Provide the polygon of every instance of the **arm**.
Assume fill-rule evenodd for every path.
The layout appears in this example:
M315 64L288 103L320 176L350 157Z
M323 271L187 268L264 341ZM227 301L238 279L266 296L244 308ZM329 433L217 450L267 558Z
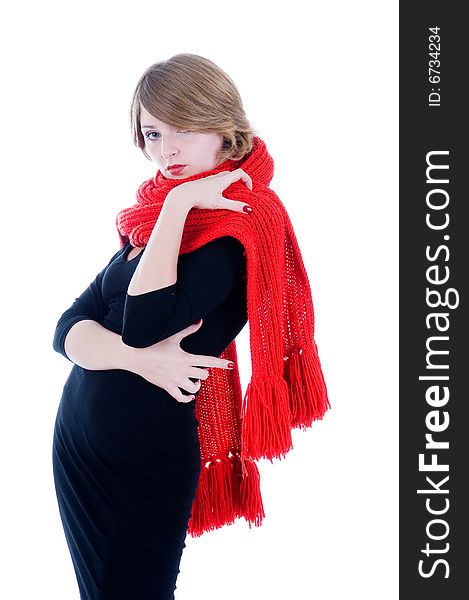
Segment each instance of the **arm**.
M190 204L182 199L172 196L170 192L166 198L160 213L138 265L129 284L127 294L134 296L166 287L175 283L177 278L177 267L182 235L187 216L191 208Z
M102 297L101 288L102 279L107 268L123 249L121 248L111 259L106 267L98 274L94 280L86 289L62 315L57 323L53 340L53 349L69 360L85 368L97 370L104 369L123 368L122 361L126 350L122 343L119 335L106 329L100 324L103 320L107 309Z
M244 246L235 238L228 236L216 239L193 252L179 256L182 234L187 216L193 205L191 196L177 195L177 188L168 194L144 252L129 284L124 305L122 340L125 345L138 348L147 347L167 338L207 315L223 302L239 283L245 272Z
M129 370L129 355L133 348L124 346L120 335L109 330L93 320L81 320L71 327L66 337L64 347L64 356L77 365L89 370L99 370L120 369Z
M213 240L194 251L180 255L177 267L177 281L170 285L135 296L127 294L124 306L122 340L126 345L138 348L146 347L165 339L211 313L235 291L246 274L246 260L244 246L235 238L228 235Z

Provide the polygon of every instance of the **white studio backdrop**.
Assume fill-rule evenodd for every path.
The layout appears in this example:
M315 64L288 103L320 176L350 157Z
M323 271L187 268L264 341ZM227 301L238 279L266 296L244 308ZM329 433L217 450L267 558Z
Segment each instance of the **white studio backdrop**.
M147 1L62 3L47 1L10 4L1 14L2 96L1 100L3 231L3 331L1 447L2 465L1 523L2 569L0 597L7 599L77 600L79 594L55 498L51 457L53 425L63 386L72 365L51 348L57 320L120 247L114 223L117 211L134 203L137 186L157 171L132 143L128 115L132 93L140 75L149 65L181 52L200 54L219 64L236 82L248 116L275 160L275 174L271 186L283 201L294 226L311 284L316 318L316 338L333 408L307 432L293 431L294 448L283 461L259 463L266 518L262 527L250 529L244 520L196 539L187 538L176 589L176 600L264 599L327 600L395 600L398 596L398 485L397 322L398 312L397 251L398 100L397 2L257 2L181 2L171 5ZM243 393L250 378L248 325L237 338Z

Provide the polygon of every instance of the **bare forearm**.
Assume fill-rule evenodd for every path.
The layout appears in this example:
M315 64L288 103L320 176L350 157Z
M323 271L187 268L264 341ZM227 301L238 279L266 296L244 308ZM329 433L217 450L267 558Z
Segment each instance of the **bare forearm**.
M130 355L135 349L125 345L122 341L121 336L107 329L97 322L92 320L82 320L73 325L66 336L64 345L65 351L70 360L81 367L91 370L98 370L121 369L130 370Z
M166 199L154 228L127 290L129 295L137 295L156 290L177 283L177 267L182 235L186 219L190 209L189 205L180 198L172 198L169 193Z

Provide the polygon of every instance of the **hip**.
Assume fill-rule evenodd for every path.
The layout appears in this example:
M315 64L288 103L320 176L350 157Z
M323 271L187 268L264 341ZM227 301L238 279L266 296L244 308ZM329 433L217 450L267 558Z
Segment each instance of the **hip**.
M193 453L199 448L198 425L195 413L195 400L187 403L179 402L163 389L128 371L120 370L92 371L74 365L64 386L56 421L65 431L86 436L90 443L100 444L110 444L114 447L133 447L150 449L155 445L160 453L163 448L170 453L186 452Z

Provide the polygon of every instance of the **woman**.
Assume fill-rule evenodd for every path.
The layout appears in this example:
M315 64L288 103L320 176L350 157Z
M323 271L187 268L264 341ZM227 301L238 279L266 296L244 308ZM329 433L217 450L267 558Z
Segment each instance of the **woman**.
M259 526L264 515L255 459L281 457L291 449L291 428L310 426L329 406L313 334L313 313L308 281L290 222L281 202L268 187L273 174L273 161L246 118L236 86L217 65L198 55L180 54L147 69L138 82L132 102L131 119L134 142L158 167L157 175L139 187L136 204L119 212L116 223L122 247L58 321L53 346L74 364L63 391L54 429L53 465L58 504L82 599L173 599L186 534L198 535L242 517ZM234 339L249 320L253 376L242 402Z

